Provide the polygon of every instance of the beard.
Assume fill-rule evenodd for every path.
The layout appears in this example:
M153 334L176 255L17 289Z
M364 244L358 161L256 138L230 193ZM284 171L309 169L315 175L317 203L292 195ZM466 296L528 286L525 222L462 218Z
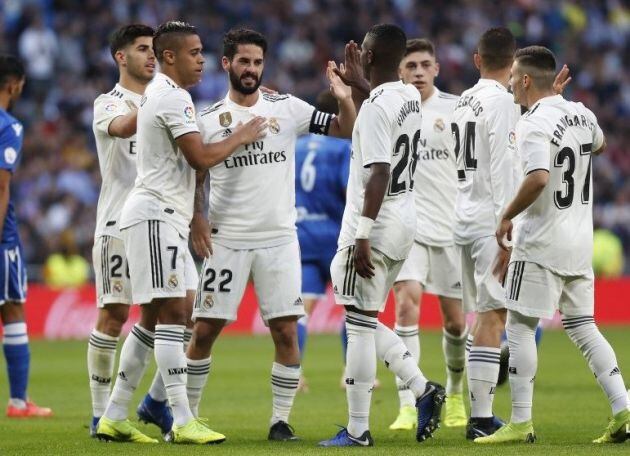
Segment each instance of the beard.
M249 95L255 93L261 85L262 77L262 73L259 77L252 73L248 72L244 72L240 77L230 68L228 71L231 84L234 89L244 95ZM243 85L241 81L244 78L248 76L256 80L254 86L248 87Z

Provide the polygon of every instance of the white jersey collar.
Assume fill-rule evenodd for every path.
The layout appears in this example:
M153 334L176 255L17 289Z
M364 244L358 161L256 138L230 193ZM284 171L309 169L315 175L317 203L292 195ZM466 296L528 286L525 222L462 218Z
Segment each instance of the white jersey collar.
M259 89L258 92L258 98L255 104L249 107L240 105L232 100L231 100L229 92L229 90L225 97L225 104L231 108L238 110L248 111L250 109L258 107L261 103L263 99L263 94Z
M398 80L399 81L394 81L383 83L371 90L369 96L372 97L377 92L387 88L396 88L405 84L402 81Z
M499 82L497 80L484 78L480 78L478 81L477 85L480 86L495 86L500 89L507 92L507 88L504 86Z

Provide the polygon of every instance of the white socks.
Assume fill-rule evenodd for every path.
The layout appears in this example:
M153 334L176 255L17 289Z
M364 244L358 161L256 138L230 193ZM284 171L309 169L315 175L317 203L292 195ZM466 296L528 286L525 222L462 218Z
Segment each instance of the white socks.
M419 364L420 358L420 342L418 325L404 326L396 324L394 330L395 334L399 336L417 364ZM400 407L409 406L415 406L415 397L414 395L399 377L396 377L396 383L398 390L399 399L400 403Z
M595 324L593 316L584 316L580 317L565 317L562 321L565 330L570 338L580 350L587 361L591 370L607 396L612 409L613 416L628 407L628 397L614 351L610 345L600 332Z
M402 341L392 330L382 323L378 322L375 339L376 345L376 354L378 358L384 361L389 370L396 374L401 380L403 384L408 387L413 396L413 405L415 405L415 399L423 394L426 388L427 379L423 375L418 366L415 360Z
M187 381L187 366L186 357L183 350L184 331L185 325L157 324L155 334L155 358L164 383L169 402L173 412L174 424L179 426L184 425L194 418L189 406L186 389Z
M270 422L272 425L280 421L288 423L289 417L297 390L299 379L301 374L301 370L300 366L286 366L275 362L272 364L271 377L272 399L272 414Z
M532 420L532 408L534 381L537 369L537 348L535 340L535 335L539 319L528 317L513 311L508 311L508 319L506 327L510 352L509 365L509 379L511 392L512 406L511 422L516 423L526 422Z
M446 394L462 394L463 390L463 379L466 357L465 345L468 337L468 328L466 327L463 333L459 336L452 335L443 329L442 345L446 366L447 377L446 388Z
M495 393L500 365L500 348L488 347L472 346L468 358L468 385L470 394L471 408L471 418L485 418L493 416L492 409L492 405Z
M154 334L136 324L132 329L121 348L120 361L117 378L104 415L113 420L123 420L127 418L128 412L128 406L133 394L145 372L153 348L154 338Z
M349 413L348 431L352 436L359 437L369 429L369 419L370 405L373 387L376 376L376 349L375 334L378 322L377 318L346 310L347 351L346 358L346 391Z
M116 350L119 337L113 337L93 329L88 342L87 361L90 388L92 401L93 417L101 417L104 413L110 396L111 384L114 368Z
M199 360L186 359L188 371L187 386L187 394L190 408L192 413L195 417L199 417L198 409L204 387L206 385L210 370L211 364L211 357Z
M149 394L152 399L159 402L163 402L168 399L165 388L159 369L157 369L155 374L151 385L149 390ZM184 332L184 339L183 348L184 352L185 352L190 342L192 335L192 329L186 328Z

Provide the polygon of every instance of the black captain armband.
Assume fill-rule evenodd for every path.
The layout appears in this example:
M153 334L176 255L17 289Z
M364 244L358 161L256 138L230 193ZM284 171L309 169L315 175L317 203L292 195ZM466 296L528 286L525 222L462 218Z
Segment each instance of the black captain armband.
M328 135L329 130L331 122L335 115L317 110L314 110L311 119L309 127L309 133L319 134L324 135Z

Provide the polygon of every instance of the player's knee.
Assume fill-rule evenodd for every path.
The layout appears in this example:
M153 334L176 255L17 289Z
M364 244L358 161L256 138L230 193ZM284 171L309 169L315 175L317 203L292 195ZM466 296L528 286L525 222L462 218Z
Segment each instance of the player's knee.
M198 319L195 323L193 329L193 333L188 352L193 351L197 353L209 353L214 342L220 333L225 324L225 320Z
M465 320L444 320L444 330L449 334L453 336L459 337L463 335L466 327Z
M2 318L2 323L7 324L25 321L24 310L22 303L10 301L6 301L0 308L0 314Z
M478 321L479 331L484 331L501 332L504 330L506 321L506 314L505 309L501 310L489 311L478 315L479 320Z
M274 341L277 347L291 348L297 344L297 320L291 320L293 321L271 322L270 320L270 329Z

